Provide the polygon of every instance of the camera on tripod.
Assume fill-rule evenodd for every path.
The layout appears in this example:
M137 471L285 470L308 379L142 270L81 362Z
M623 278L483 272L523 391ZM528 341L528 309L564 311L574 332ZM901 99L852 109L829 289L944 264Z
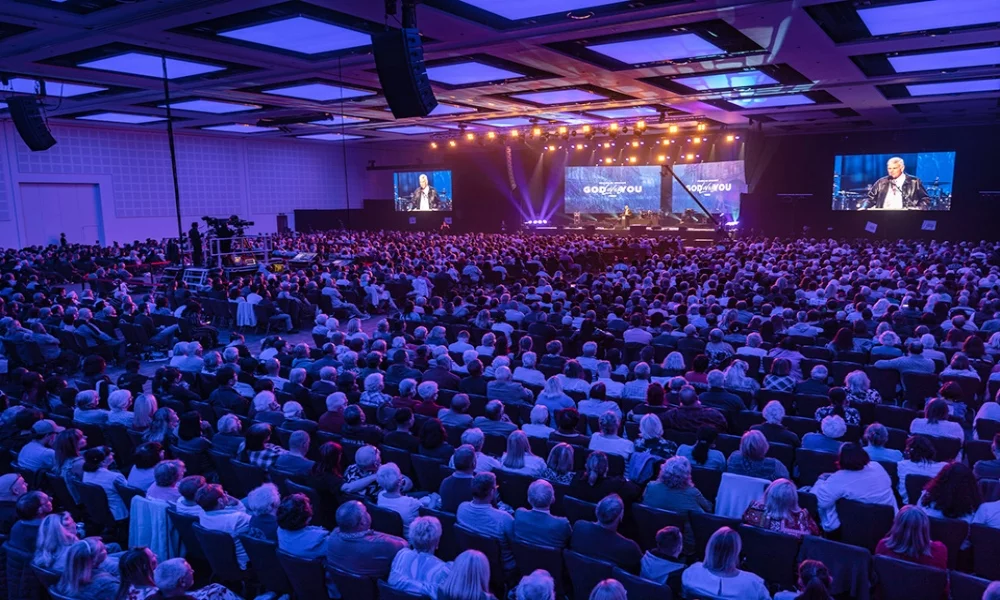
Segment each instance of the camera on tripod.
M233 215L227 219L205 216L201 218L213 229L213 231L216 237L223 238L227 238L235 236L241 237L245 235L245 228L254 226L255 222L242 219L236 215Z

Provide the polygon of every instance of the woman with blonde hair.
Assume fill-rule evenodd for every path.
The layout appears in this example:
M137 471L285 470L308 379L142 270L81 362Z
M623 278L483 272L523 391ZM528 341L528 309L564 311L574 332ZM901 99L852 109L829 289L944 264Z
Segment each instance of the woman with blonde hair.
M908 505L902 507L895 516L893 526L885 537L877 543L875 554L941 569L947 569L948 548L941 542L931 540L929 519L925 512L916 506Z
M62 572L65 567L67 553L71 546L78 541L76 530L76 524L69 512L48 514L39 525L33 564L51 571Z
M576 474L573 470L574 466L574 451L572 445L565 443L559 443L552 448L549 454L546 466L540 477L555 484L569 485L572 481Z
M686 372L684 356L679 351L673 351L666 356L661 364L662 374L663 377L681 376Z
M500 459L501 467L504 471L537 477L541 475L546 469L546 461L535 455L531 452L530 446L527 436L523 431L518 430L511 433L507 439L507 450Z
M747 392L755 395L759 390L760 386L756 380L748 376L749 364L742 360L736 359L731 362L724 372L724 389L736 392Z
M800 537L806 535L819 535L819 528L807 510L800 508L798 502L798 493L794 484L786 478L774 480L767 488L762 499L752 502L743 515L743 522L749 525Z
M784 464L774 458L766 456L769 449L768 441L760 431L751 430L744 433L741 438L739 450L733 452L728 459L727 468L730 473L774 481L777 479L790 477Z
M695 563L686 569L682 575L682 584L685 597L709 597L721 600L770 600L771 596L762 578L755 574L739 569L740 554L742 548L741 539L738 533L729 527L722 527L711 536L706 547L704 561Z
M656 415L651 413L642 416L639 422L639 438L634 443L635 452L648 452L659 458L666 459L673 457L677 452L677 444L662 437L664 432L661 419Z
M496 600L489 590L490 572L489 561L483 553L476 550L467 550L458 555L454 562L450 573L438 589L437 600Z
M118 579L98 568L107 557L107 551L100 539L91 537L73 544L67 552L65 568L59 581L54 587L57 593L75 600L105 600L115 596L118 586Z
M143 442L149 442L154 441L160 443L166 449L174 446L177 442L175 431L179 423L179 419L175 411L170 408L164 407L157 410L154 416L149 428L143 436Z
M159 407L155 395L144 393L139 395L134 399L133 410L133 417L130 429L139 432L144 432L151 426L153 418Z

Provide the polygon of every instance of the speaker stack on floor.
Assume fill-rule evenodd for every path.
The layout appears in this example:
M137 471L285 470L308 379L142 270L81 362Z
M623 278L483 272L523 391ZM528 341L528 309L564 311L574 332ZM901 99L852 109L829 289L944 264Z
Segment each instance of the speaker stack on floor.
M18 134L30 150L38 152L47 150L57 143L50 131L41 110L40 101L34 97L24 96L13 96L6 99L11 116Z

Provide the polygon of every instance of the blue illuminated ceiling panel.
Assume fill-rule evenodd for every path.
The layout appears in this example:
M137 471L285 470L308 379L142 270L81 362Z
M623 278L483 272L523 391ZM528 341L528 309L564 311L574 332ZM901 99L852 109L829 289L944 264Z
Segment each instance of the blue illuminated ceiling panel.
M726 101L745 109L773 108L814 104L814 100L803 94L791 94L791 95L736 98L729 99Z
M646 106L637 107L589 111L587 111L591 114L610 119L620 119L640 117L653 116L660 114L655 108Z
M620 3L622 0L460 0L463 3L510 20L519 20L560 13L565 13L577 10L599 7Z
M518 127L527 126L532 124L532 119L524 117L510 117L506 118L502 118L474 121L474 123L494 127L504 128L509 127Z
M351 135L344 135L337 133L324 133L322 134L317 134L297 136L300 139L305 139L327 141L346 141L358 139L361 139L365 136Z
M45 81L45 95L49 97L68 98L104 91L108 88L46 80ZM27 94L36 94L38 80L26 78L11 78L6 86L0 81L0 91L13 92Z
M410 126L401 126L377 129L378 131L408 135L419 135L433 133L445 132L447 130L435 127L416 125Z
M889 62L897 73L918 72L922 71L956 69L1000 64L1000 46L914 54L908 54L888 57ZM996 10L1000 10L1000 2L998 2Z
M305 83L283 87L278 87L262 90L262 93L324 102L357 98L376 95L376 93L372 91L324 83L316 82L312 83Z
M461 106L442 103L439 103L429 114L429 116L440 116L476 112L475 108Z
M980 79L964 81L906 85L905 87L911 96L925 96L983 92L993 92L1000 91L1000 79Z
M303 16L297 16L271 22L253 25L232 30L219 32L219 36L305 54L311 55L363 47L371 44L370 34L335 25Z
M694 58L724 54L723 50L699 36L691 33L686 33L591 45L585 46L589 50L630 65Z
M508 96L510 99L520 100L543 105L554 105L569 104L583 102L607 100L607 96L604 96L597 93L579 89L562 89L564 90L543 91L512 94Z
M1000 18L1000 9L997 4L997 0L927 0L922 1L858 9L857 13L872 35L876 36L973 26L997 22Z
M166 120L166 118L147 115L142 115L129 113L109 112L103 112L86 115L77 116L76 119L94 121L130 124L143 124L157 122Z
M467 61L450 64L426 67L428 78L432 81L454 86L500 81L520 78L525 76L521 73L474 61Z
M78 63L79 67L157 78L162 78L163 72L161 57L156 55L137 52L128 52L119 55ZM172 80L226 70L226 67L204 63L168 57L166 61L167 71L167 78Z
M203 127L203 130L224 132L246 134L252 134L278 130L274 127L263 127L254 125L233 123L233 124Z
M214 100L196 99L176 102L170 104L171 109L216 114L223 114L255 110L260 109L260 105L244 104ZM165 108L167 104L160 104L159 107Z
M698 91L704 91L753 87L777 84L778 80L758 70L750 70L738 72L719 74L708 74L673 78L672 81Z
M598 119L584 115L572 113L561 113L557 115L557 119L561 122L570 125L582 125L596 122Z

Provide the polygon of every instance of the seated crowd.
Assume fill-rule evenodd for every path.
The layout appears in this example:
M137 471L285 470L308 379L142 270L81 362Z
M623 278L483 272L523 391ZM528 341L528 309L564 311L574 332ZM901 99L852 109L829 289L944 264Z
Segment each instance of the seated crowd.
M73 246L6 251L0 270L0 337L3 341L0 508L8 596L20 597L45 584L54 598L235 598L257 594L375 598L379 587L439 600L551 600L561 597L619 600L659 593L688 598L858 598L912 588L930 598L1000 598L995 554L1000 544L1000 268L989 263L995 248L985 244L738 240L690 253L667 239L341 232L275 237L277 252L317 251L316 266L229 280L217 271L201 290L175 281L140 294L136 273L163 256L154 242L104 248ZM293 343L269 331L276 328L289 337L308 327L307 339ZM164 363L149 357L170 347ZM388 316L366 324L369 312Z

